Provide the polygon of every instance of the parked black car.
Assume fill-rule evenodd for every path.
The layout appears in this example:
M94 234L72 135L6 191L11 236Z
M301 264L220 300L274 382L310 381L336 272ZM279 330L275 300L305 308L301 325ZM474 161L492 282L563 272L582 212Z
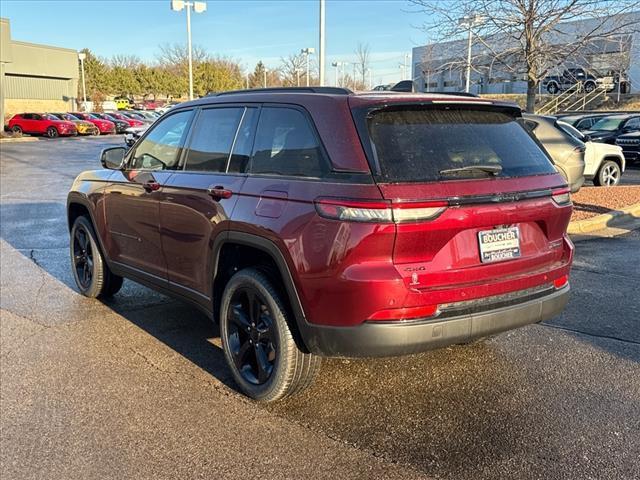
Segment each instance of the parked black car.
M592 114L570 115L566 115L558 116L562 121L571 125L577 129L581 131L590 130L593 125L602 118L610 114L606 113L599 114Z
M620 114L607 116L602 118L592 125L591 129L584 132L587 135L594 141L604 143L615 144L618 137L624 134L640 131L640 114Z
M623 149L623 153L625 157L626 162L631 163L640 161L640 131L631 133L620 135L617 139L615 143Z
M129 128L129 124L125 121L117 119L118 118L113 117L107 113L99 113L93 112L91 113L101 119L110 121L114 123L116 127L116 133L121 134L119 133L124 133Z

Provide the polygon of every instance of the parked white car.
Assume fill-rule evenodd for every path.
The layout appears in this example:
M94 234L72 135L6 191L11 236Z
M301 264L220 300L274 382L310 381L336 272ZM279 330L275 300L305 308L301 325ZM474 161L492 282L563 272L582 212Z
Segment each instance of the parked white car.
M590 180L597 186L614 186L618 184L626 167L625 158L621 147L614 145L591 141L588 137L571 125L562 121L558 121L558 126L571 135L585 143L586 147L585 156L585 166L584 175L585 179Z

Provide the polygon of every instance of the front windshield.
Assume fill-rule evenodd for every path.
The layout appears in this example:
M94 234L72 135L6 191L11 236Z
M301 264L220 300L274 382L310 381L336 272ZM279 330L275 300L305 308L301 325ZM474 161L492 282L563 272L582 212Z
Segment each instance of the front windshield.
M45 114L44 113L43 118L47 120L59 121L61 119L56 116L52 114Z
M624 120L625 119L610 117L606 117L594 123L590 130L614 131L618 129Z
M59 115L64 119L70 121L76 121L80 120L76 117L70 114L61 114L63 115Z

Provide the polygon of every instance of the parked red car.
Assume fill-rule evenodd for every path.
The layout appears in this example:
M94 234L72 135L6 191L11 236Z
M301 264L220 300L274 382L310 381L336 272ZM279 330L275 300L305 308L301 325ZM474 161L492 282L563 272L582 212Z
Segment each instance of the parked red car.
M114 295L125 277L190 302L220 323L220 336L228 368L240 389L255 400L272 401L304 390L318 373L321 356L382 356L408 354L474 340L553 317L561 313L569 298L569 274L574 248L566 232L572 210L569 188L543 149L521 124L521 111L515 104L453 95L397 93L355 94L343 88L316 87L293 89L270 89L225 93L181 104L153 124L130 150L117 146L104 150L100 159L105 169L85 172L76 179L67 198L73 272L79 291L90 297Z
M101 134L116 134L116 127L114 123L110 121L102 119L90 113L80 112L75 112L71 114L81 119L88 121L94 124L98 129Z
M128 122L130 127L140 127L145 125L145 122L135 119L126 116L121 113L115 112L109 112L109 115L114 117L115 118L124 121Z
M61 120L53 115L47 114L29 113L15 114L9 121L8 128L12 131L18 133L38 134L45 135L50 138L54 138L60 136L64 136L77 135L77 129L75 124L70 121Z

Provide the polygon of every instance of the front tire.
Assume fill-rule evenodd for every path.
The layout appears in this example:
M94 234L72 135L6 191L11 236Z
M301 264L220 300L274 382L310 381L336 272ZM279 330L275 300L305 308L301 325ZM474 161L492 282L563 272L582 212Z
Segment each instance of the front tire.
M59 134L58 130L54 127L48 127L46 131L46 136L49 138L54 138L58 137Z
M549 83L547 87L547 89L548 93L553 95L557 93L558 93L559 89L557 85L554 83Z
M594 184L597 186L614 186L619 184L621 176L621 171L620 166L615 162L610 160L606 160L601 166L594 180Z
M220 313L220 328L222 344L226 361L237 384L246 395L255 400L263 402L272 402L300 392L311 384L319 372L322 359L312 354L302 352L295 343L287 318L288 314L280 295L269 278L261 271L251 268L247 268L236 273L229 281L222 295Z
M588 93L589 93L595 90L596 88L596 84L593 82L586 82L584 88L585 92Z
M75 221L72 228L70 238L70 250L73 276L80 293L85 296L92 298L112 296L120 290L123 282L122 277L113 274L107 266L100 249L90 220L85 216L79 216Z

